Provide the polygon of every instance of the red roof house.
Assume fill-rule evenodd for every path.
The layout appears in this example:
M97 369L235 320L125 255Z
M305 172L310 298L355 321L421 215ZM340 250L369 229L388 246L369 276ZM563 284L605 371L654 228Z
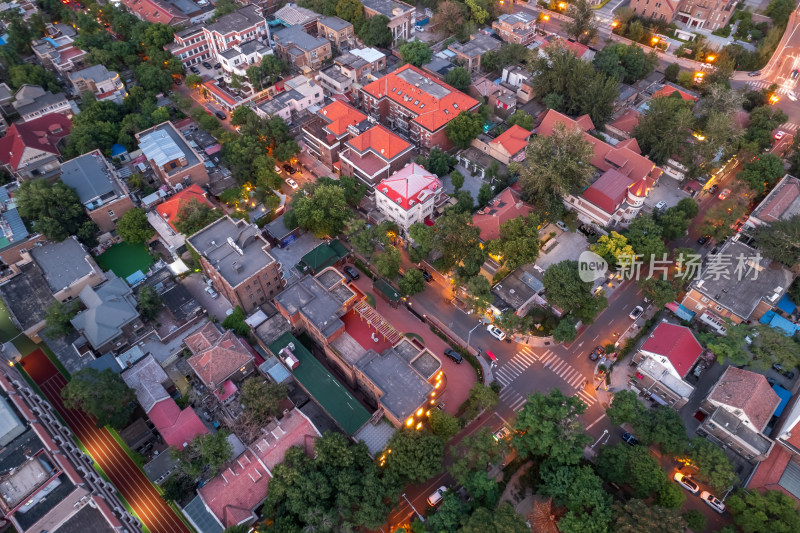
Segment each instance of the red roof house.
M58 147L59 141L68 135L71 129L71 120L61 113L51 113L27 122L15 123L10 126L5 136L0 139L0 162L16 175L18 172L28 174L61 156Z
M676 87L670 85L666 85L661 89L653 94L653 98L664 97L669 96L676 92L680 95L681 98L687 101L694 102L698 101L698 97L690 94Z
M207 198L206 192L197 184L193 184L174 195L170 199L155 207L158 213L173 229L177 231L174 225L181 208L186 204L194 200L213 208L215 207Z
M638 123L642 115L636 109L628 108L616 119L609 124L606 125L606 130L615 135L621 139L627 139L632 137L634 129Z
M410 163L390 177L381 181L375 188L376 206L384 215L395 222L401 229L406 230L414 223L422 222L433 213L433 208L440 197L442 189L441 181L433 174L429 172L422 166L415 163Z
M677 377L684 379L702 354L704 350L689 328L677 325L662 322L656 328L641 348L641 352L645 355L657 357L661 363L671 368Z
M521 127L515 124L493 140L489 142L490 154L503 163L507 164L524 150L527 146L532 132Z
M159 0L123 0L123 4L135 15L142 20L152 23L158 23L175 26L185 22L189 19L183 13L167 3Z
M708 400L713 404L725 407L730 411L741 411L740 417L748 420L750 427L756 431L762 432L780 404L780 398L769 383L764 375L730 366L725 371L713 388L708 396Z
M147 414L167 444L181 450L196 436L210 433L192 407L188 407L182 410L170 396L155 404Z
M362 133L348 140L340 154L340 166L342 175L354 175L373 187L380 180L388 177L410 163L413 149L411 144L381 125L375 125Z
M207 323L203 328L185 338L185 343L193 354L187 361L206 386L212 389L222 386L225 381L234 377L242 377L252 372L254 359L250 351L245 347L243 342L230 329L221 334L214 323Z
M509 220L519 217L523 217L528 215L532 211L532 207L522 201L520 193L510 188L507 188L499 194L484 208L477 211L473 216L473 225L480 229L480 239L485 242L499 238L500 234L500 227Z

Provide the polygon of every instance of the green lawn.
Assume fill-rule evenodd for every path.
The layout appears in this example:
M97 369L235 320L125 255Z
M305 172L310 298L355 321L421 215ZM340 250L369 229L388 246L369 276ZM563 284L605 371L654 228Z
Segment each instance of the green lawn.
M113 246L96 258L98 265L104 270L111 270L119 277L123 279L140 270L145 273L154 262L154 261L144 246L140 244L133 245L124 243L120 243Z

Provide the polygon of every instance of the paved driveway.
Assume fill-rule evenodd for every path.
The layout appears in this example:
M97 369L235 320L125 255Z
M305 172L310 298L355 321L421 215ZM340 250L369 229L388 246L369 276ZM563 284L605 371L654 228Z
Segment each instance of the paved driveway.
M218 292L218 297L214 300L205 290L206 285L200 273L194 273L185 278L182 283L192 295L208 312L209 316L213 316L221 321L225 319L227 311L233 307L223 294Z

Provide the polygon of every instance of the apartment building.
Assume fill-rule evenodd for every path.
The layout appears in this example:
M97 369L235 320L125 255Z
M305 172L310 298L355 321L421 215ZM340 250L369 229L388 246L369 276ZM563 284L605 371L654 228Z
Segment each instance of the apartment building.
M352 24L336 16L321 17L317 22L317 36L326 38L338 48L340 49L352 47L355 43L354 29Z
M157 175L169 186L175 187L179 184L184 185L196 184L205 186L209 180L208 174L203 160L199 153L192 148L183 136L169 120L151 128L135 134L139 146Z
M381 180L400 170L411 162L414 152L411 144L381 125L375 125L362 133L346 141L339 155L341 175L351 175L356 177L372 188Z
M318 69L324 61L331 59L332 55L331 43L326 38L312 36L305 32L301 26L292 26L278 31L273 34L276 55L298 70L308 71Z
M643 17L663 20L669 22L674 21L684 25L686 29L702 29L712 31L723 27L728 24L734 12L734 8L739 3L735 0L725 0L714 2L706 0L632 0L629 6L636 14Z
M298 75L284 83L284 91L279 93L272 98L263 102L252 109L261 117L269 117L278 116L290 125L300 115L307 113L309 109L321 105L324 99L322 87L315 81L302 75Z
M406 232L411 225L430 219L440 199L443 190L441 182L436 176L415 163L411 163L388 178L381 181L375 188L376 207L382 213L397 224L402 231Z
M508 43L520 44L526 46L532 43L535 37L536 25L537 20L535 16L527 12L522 11L518 13L500 15L497 20L492 23L492 28L502 40Z
M16 91L12 105L23 121L29 121L50 113L61 113L70 118L79 112L78 106L66 98L65 93L61 92L54 94L49 91L45 91L42 87L35 85L24 84Z
M329 167L333 168L339 161L339 153L347 139L359 135L369 127L367 116L350 106L339 100L335 101L319 110L313 119L303 125L303 139L308 151L313 154Z
M104 65L95 65L72 73L68 76L75 90L77 95L79 95L86 91L92 92L96 99L100 101L110 100L118 104L122 104L123 100L127 95L126 89L117 72L108 70Z

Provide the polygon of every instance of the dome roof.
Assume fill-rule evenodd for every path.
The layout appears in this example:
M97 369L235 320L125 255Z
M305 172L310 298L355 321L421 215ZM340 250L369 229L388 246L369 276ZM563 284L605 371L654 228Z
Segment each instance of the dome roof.
M649 191L650 186L646 177L632 184L629 188L629 192L635 196L640 197L646 197Z

